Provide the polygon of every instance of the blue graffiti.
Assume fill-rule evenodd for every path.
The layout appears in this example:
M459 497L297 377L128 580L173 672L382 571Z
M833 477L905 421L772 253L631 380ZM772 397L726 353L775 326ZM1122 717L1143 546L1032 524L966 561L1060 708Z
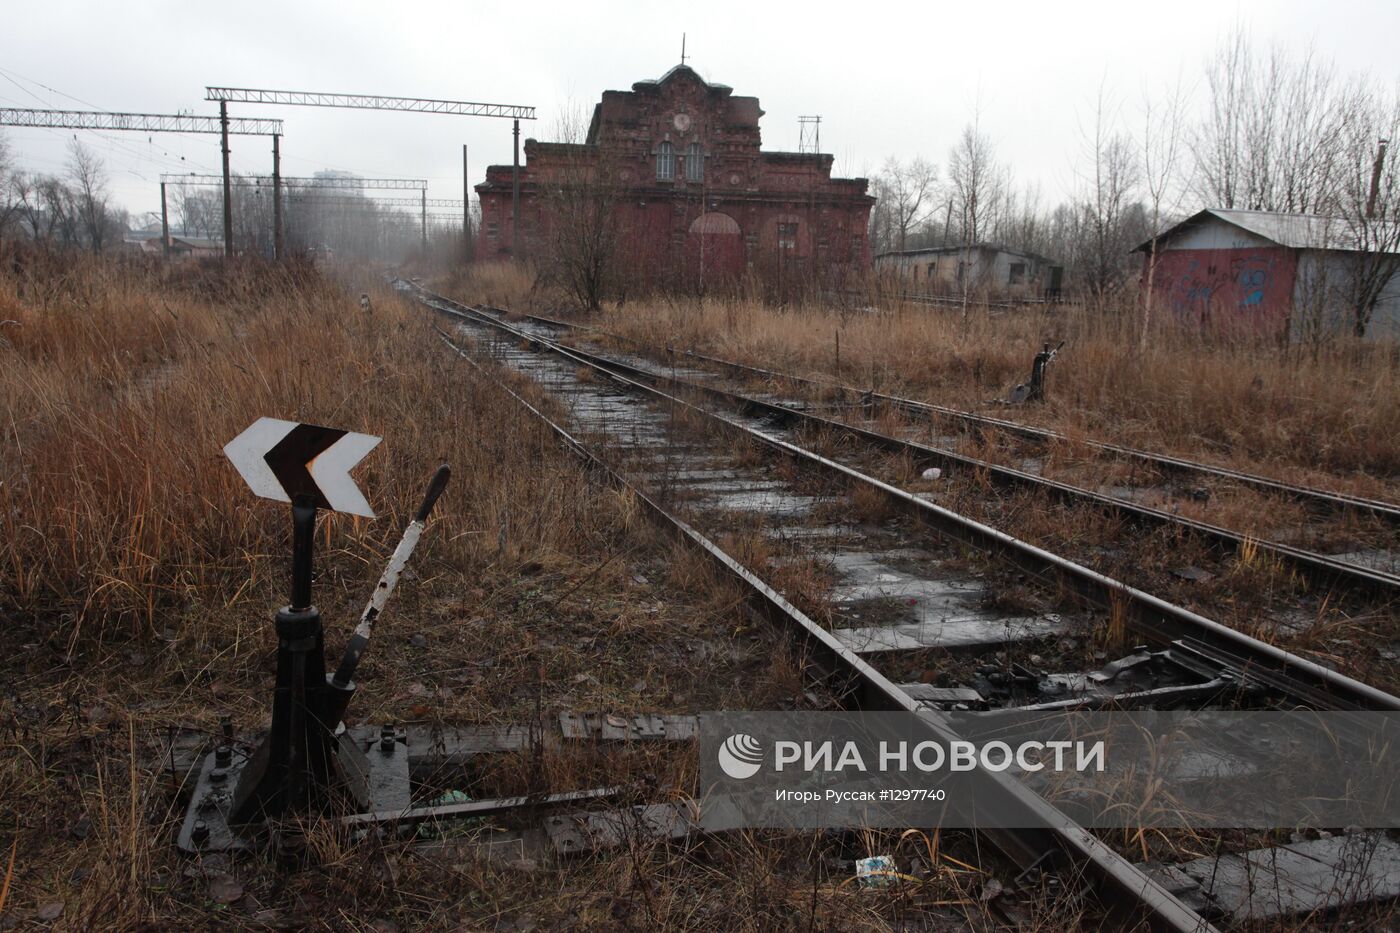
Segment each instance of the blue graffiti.
M1241 306L1245 308L1262 304L1264 300L1264 289L1267 279L1267 272L1261 269L1243 272L1239 277L1239 284L1242 290Z

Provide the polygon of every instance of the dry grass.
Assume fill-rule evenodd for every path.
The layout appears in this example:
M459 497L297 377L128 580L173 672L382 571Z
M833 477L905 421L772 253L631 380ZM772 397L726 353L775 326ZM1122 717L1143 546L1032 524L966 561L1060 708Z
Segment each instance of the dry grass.
M1011 411L1009 417L1051 426L1073 437L1104 439L1185 455L1289 480L1337 487L1365 495L1400 499L1400 432L1393 431L1393 413L1400 405L1400 355L1393 346L1348 343L1284 350L1270 343L1197 334L1163 320L1146 349L1139 351L1133 300L1109 313L1067 305L1050 310L998 313L975 307L969 315L892 302L858 310L837 310L815 303L776 307L739 299L656 299L609 306L588 322L648 346L691 349L742 362L916 397L939 404L1009 416L1005 408L990 403L1029 377L1031 358L1044 341L1068 341L1049 373L1049 402ZM549 299L524 286L525 272L503 265L444 286L466 300L479 294L516 295L518 309L549 307Z
M323 825L309 826L305 853L293 865L270 857L184 862L171 845L181 799L159 763L168 726L213 727L226 712L245 735L265 723L273 660L269 613L286 598L287 509L252 497L222 455L221 445L262 414L383 434L385 442L355 474L381 515L374 522L326 519L318 531L317 596L335 652L435 464L451 461L455 478L364 663L351 717L359 721L516 721L565 709L673 712L802 704L805 664L782 647L780 635L752 625L706 563L652 534L632 498L592 483L539 423L520 420L518 406L436 344L427 318L372 281L355 279L343 290L308 268L218 264L166 268L24 252L0 257L0 318L18 320L0 343L0 609L11 645L0 664L0 852L5 863L0 928L48 923L67 929L435 929L808 927L872 930L936 922L991 923L976 891L981 879L932 860L922 880L888 893L861 891L832 862L899 847L894 836L748 834L672 846L638 839L616 854L554 868L415 854L406 842L352 845ZM625 756L614 761L558 753L542 761L482 763L474 780L500 788L574 789L604 774L685 783L694 757ZM374 312L359 312L359 293L371 292Z
M509 408L481 404L482 386L457 379L448 362L423 360L428 325L383 297L372 315L360 313L343 293L305 269L247 266L221 272L200 268L171 270L154 290L144 268L79 263L56 284L43 256L21 259L19 273L0 279L0 314L16 320L0 376L4 415L4 482L0 489L0 565L6 568L5 604L69 653L109 636L167 633L192 601L263 605L280 593L286 529L284 507L252 498L219 448L260 414L330 424L384 435L385 443L356 474L382 512L378 521L326 518L323 540L330 544L321 585L335 587L338 567L373 564L396 534L433 463L450 459L457 471L425 560L536 559L601 531L604 521L588 521L568 504L591 494L545 432L512 430ZM525 495L534 483L562 484L569 494L547 502ZM501 475L497 468L511 457L536 471Z
M526 310L557 301L557 297L541 291L537 286L537 276L531 267L522 263L494 262L455 268L441 280L441 291L453 295L470 295L472 303L512 310Z
M807 663L739 611L736 595L702 559L652 534L632 497L593 484L539 423L520 420L516 404L436 345L428 319L370 279L330 283L311 268L260 264L159 266L16 251L0 255L0 319L20 322L0 332L0 606L11 648L0 662L1 927L50 925L70 929L445 929L614 928L858 929L993 928L973 839L919 833L739 834L667 844L635 839L615 853L559 866L482 862L449 850L427 856L398 841L353 845L324 825L311 825L302 858L182 861L171 845L181 800L158 764L162 735L172 725L212 728L228 712L245 735L265 722L273 659L268 614L286 598L287 509L252 497L223 457L220 447L260 414L329 424L384 435L385 441L356 474L381 516L373 522L327 518L318 532L318 597L334 652L435 464L451 461L455 478L365 661L351 717L360 721L516 721L565 709L677 712L709 708L802 706L808 692ZM554 749L541 759L482 762L469 788L569 790L616 775L682 785L694 774L693 753L570 754ZM492 304L546 303L527 273L504 265L470 273ZM848 859L893 852L914 877L884 892L853 884ZM1080 929L1078 904L1037 902L1028 929ZM820 566L780 567L817 604L826 585ZM778 563L772 544L756 536L730 542L755 562ZM862 359L843 331L843 370ZM725 326L739 333L743 307L731 306ZM359 293L372 293L374 312L359 312Z

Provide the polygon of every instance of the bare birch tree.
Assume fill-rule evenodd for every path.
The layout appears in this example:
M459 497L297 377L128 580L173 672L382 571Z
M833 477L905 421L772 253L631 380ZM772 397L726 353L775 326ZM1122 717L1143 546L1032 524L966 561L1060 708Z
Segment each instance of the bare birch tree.
M891 155L884 164L880 178L880 189L884 197L888 199L888 216L895 235L898 250L905 251L910 231L924 223L936 207L938 171L936 167L918 155L905 164Z
M1102 86L1096 104L1093 128L1089 136L1092 171L1090 186L1084 207L1092 237L1092 260L1086 269L1086 283L1093 294L1101 296L1122 283L1131 236L1126 220L1140 179L1139 162L1130 138L1116 129L1117 117L1116 107L1106 100Z
M1155 102L1145 92L1141 109L1143 130L1141 141L1142 163L1142 179L1148 200L1148 217L1151 233L1143 285L1140 347L1145 348L1151 325L1156 271L1158 263L1158 237L1163 227L1164 213L1177 214L1184 192L1190 184L1180 178L1183 169L1184 132L1188 95L1179 76L1170 87L1161 102Z
M980 115L975 115L973 121L966 126L948 158L949 195L951 206L950 216L959 224L958 235L964 245L976 244L984 235L985 229L996 216L1004 192L1005 172L996 159L993 143L980 129Z
M1322 61L1310 50L1296 59L1278 46L1259 53L1241 29L1231 34L1206 65L1207 114L1193 136L1198 194L1213 207L1323 214L1330 209L1335 176L1340 158L1340 122L1345 94L1330 63Z
M109 198L105 168L101 159L75 139L69 145L67 172L73 187L74 204L79 222L92 252L101 253L107 239L109 221L107 207Z

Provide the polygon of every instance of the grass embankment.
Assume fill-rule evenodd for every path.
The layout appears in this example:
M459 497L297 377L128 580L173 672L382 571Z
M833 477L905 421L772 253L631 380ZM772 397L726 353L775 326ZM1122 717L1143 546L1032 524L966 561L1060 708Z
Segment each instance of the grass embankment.
M841 311L816 301L778 307L742 298L656 298L609 305L589 322L650 346L691 349L744 363L818 377L1052 427L1071 436L1108 440L1393 501L1400 499L1400 434L1394 416L1400 409L1400 350L1388 343L1362 344L1349 340L1284 349L1272 342L1203 333L1177 324L1159 308L1148 342L1141 347L1138 296L1128 295L1104 310L1072 305L1002 312L972 306L965 317L958 308L933 308L884 297L861 300ZM446 283L456 297L540 311L561 308L559 297L536 288L527 269L498 264ZM1008 409L992 402L1029 377L1032 358L1044 343L1067 342L1048 374L1049 400L1043 405Z
M963 409L982 410L1055 428L1072 437L1102 439L1193 457L1291 481L1343 487L1362 494L1400 499L1400 431L1395 431L1394 412L1400 409L1400 357L1391 346L1338 345L1310 352L1284 352L1269 344L1207 338L1164 324L1140 350L1132 313L1120 317L1078 307L994 314L975 309L965 320L958 312L897 305L885 311L837 313L811 306L781 309L717 299L697 302L659 303L642 315L634 308L608 308L598 323L635 340L695 349L745 363L824 377ZM1049 400L1043 405L1009 410L989 403L1029 377L1031 359L1044 342L1067 342L1048 372Z

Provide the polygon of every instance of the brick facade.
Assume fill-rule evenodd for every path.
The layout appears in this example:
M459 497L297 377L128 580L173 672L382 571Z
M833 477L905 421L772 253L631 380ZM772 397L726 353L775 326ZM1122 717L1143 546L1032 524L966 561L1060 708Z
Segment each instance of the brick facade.
M518 238L512 224L512 166L490 165L484 182L476 186L483 214L476 251L479 259L538 254L549 247L565 202L559 192L582 179L604 178L617 240L616 259L624 274L636 281L662 285L710 285L752 274L769 277L820 276L823 281L839 281L870 266L866 224L873 201L865 179L831 178L832 155L761 151L759 99L734 95L730 87L705 82L693 69L680 64L658 80L637 82L630 91L606 91L595 109L583 144L525 141L521 178L521 229Z

